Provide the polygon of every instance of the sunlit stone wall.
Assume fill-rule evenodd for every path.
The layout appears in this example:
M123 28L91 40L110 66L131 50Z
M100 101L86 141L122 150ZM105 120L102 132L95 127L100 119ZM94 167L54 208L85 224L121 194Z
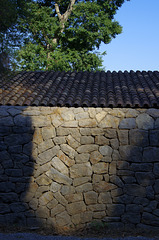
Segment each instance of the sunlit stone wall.
M94 221L106 221L110 227L140 227L147 228L151 226L158 228L159 224L159 109L133 109L83 108L36 107L0 106L0 225L18 225L30 227L43 226L54 228L59 232L82 228Z

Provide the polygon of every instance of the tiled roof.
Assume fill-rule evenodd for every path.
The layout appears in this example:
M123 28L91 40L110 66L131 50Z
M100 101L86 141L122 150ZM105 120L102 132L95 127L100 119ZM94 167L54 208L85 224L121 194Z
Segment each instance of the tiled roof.
M8 81L0 80L0 105L34 106L48 106L87 107L143 107L147 108L152 107L159 107L159 71L147 71L114 72L106 71L108 72L59 72L47 71L45 72L21 72Z

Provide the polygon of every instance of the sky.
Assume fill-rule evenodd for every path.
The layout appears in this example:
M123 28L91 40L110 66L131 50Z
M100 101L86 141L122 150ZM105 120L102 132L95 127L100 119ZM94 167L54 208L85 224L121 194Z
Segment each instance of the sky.
M113 71L125 70L129 71L131 70L135 71L139 70L144 71L152 70L151 71L159 70L159 0L131 0L124 3L115 16L115 20L117 20L123 28L123 32L115 37L110 44L102 44L99 50L101 52L106 51L107 55L103 57L103 65L106 71L108 70Z

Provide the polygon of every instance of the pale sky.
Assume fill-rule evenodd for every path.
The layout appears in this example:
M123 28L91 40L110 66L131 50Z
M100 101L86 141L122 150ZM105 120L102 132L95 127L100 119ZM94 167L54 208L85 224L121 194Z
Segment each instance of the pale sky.
M100 48L100 52L106 51L107 55L103 57L103 65L106 71L108 70L113 71L126 70L128 71L133 70L135 71L140 70L140 71L144 70L148 71L149 70L153 71L155 70L159 70L159 0L131 0L124 3L116 15L115 18L120 24L123 28L123 32L114 39L112 41L110 44L106 45L103 44Z

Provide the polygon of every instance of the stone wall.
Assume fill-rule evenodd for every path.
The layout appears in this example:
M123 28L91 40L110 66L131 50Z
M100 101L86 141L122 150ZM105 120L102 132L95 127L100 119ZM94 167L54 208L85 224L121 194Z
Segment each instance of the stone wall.
M32 227L41 225L53 228L60 232L81 228L97 219L107 222L108 226L123 227L146 227L153 226L154 228L159 226L159 110L153 109L133 109L81 108L26 107L0 106L0 225L19 225Z

